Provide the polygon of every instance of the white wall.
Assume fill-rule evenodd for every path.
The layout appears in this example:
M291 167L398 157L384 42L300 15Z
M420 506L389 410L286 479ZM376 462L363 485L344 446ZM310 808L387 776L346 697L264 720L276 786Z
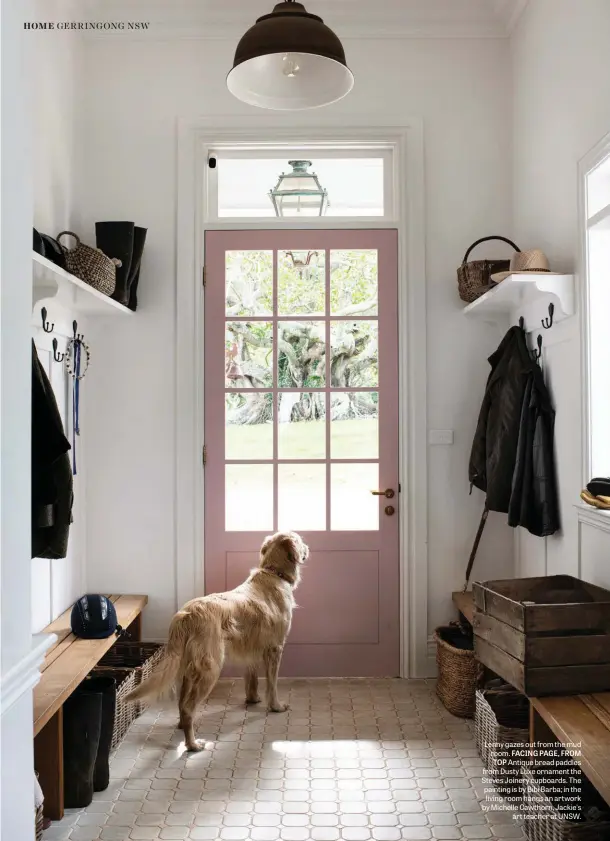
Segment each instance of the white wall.
M85 43L83 83L87 90L79 139L86 155L76 184L80 229L91 237L95 220L124 217L149 228L141 281L141 307L134 319L98 329L92 337L96 375L90 384L90 411L86 421L88 454L88 585L92 590L143 591L151 596L145 619L146 637L163 637L176 604L174 478L176 121L178 117L261 114L234 101L226 91L224 77L232 59L233 42L211 40L119 41L106 37ZM428 314L428 408L430 428L455 428L455 446L430 448L429 481L430 629L451 615L450 591L460 583L483 500L468 496L467 459L488 368L486 360L500 336L494 328L468 324L461 318L455 271L468 244L484 234L507 232L510 219L510 160L508 43L504 40L389 40L345 42L357 82L353 93L331 110L353 124L386 123L394 116L423 116L425 122L427 269ZM489 524L476 570L488 577L512 572L512 537L504 525ZM312 125L324 122L323 110L309 116Z
M511 40L513 83L514 182L513 189L515 239L522 248L541 247L548 255L555 270L578 271L579 238L577 196L577 163L610 129L610 4L605 0L530 0ZM610 586L610 536L607 532L591 535L591 525L583 525L581 535L575 507L582 484L581 382L579 325L577 316L543 333L546 351L543 359L556 404L556 441L563 533L545 541L520 534L518 549L520 575L564 573L579 575L600 585Z
M1 176L1 304L0 312L1 452L0 469L2 498L1 519L1 606L0 723L1 779L0 835L5 841L34 839L34 788L32 733L32 699L28 663L32 643L30 625L30 433L31 353L29 335L31 304L31 233L30 137L27 122L28 95L24 39L22 23L29 10L27 3L2 3L1 18L2 171Z
M55 237L60 231L72 228L77 126L77 84L80 73L82 41L75 33L45 30L28 32L28 36L32 49L32 153L34 196L34 228ZM40 631L74 602L84 591L85 542L84 469L82 447L78 449L78 474L74 480L75 503L67 558L54 560L32 559L32 632ZM40 301L32 313L32 331L42 364L51 374L50 379L55 392L66 433L71 441L71 407L69 382L62 365L52 361L51 340L57 337L61 353L65 348L66 340L71 334L72 313L60 309L54 301ZM71 3L66 0L36 0L35 20L64 20L70 16ZM44 305L48 309L48 321L56 323L54 333L47 335L41 329L40 308ZM82 391L83 401L86 401L88 381L84 381ZM85 322L80 320L79 333L85 330Z

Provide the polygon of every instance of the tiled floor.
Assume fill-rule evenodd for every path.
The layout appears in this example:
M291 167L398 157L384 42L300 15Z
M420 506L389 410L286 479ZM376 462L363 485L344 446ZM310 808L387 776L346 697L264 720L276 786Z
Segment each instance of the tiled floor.
M281 694L291 703L288 714L267 714L263 706L245 709L242 681L221 681L200 716L197 736L208 741L200 754L185 754L175 706L149 711L135 722L112 761L110 789L96 795L88 809L71 811L44 834L45 841L127 841L131 839L194 839L232 841L398 841L402 839L522 839L521 829L508 812L483 812L482 766L475 749L472 723L451 717L436 698L433 682L392 680L286 680L281 682Z

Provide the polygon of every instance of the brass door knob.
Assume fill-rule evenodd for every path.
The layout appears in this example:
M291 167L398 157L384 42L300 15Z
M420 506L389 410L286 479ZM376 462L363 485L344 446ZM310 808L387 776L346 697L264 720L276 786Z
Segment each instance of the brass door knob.
M388 489L384 490L372 490L371 493L378 496L384 496L389 499L392 499L395 495L395 491L392 489Z
M395 509L393 506L389 505L387 506L386 506L384 510L386 515L390 516L394 514L395 513Z

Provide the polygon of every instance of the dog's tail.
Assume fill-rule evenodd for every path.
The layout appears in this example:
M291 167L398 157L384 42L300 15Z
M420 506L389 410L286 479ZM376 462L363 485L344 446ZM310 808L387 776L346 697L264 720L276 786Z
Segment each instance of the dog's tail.
M134 701L149 697L158 698L170 692L176 684L183 671L183 660L185 652L185 644L188 631L187 625L188 621L184 614L180 613L173 618L170 628L168 644L161 660L154 670L152 674L135 689L126 696L126 701Z
M126 696L125 701L135 701L146 697L153 696L157 698L169 692L176 683L179 675L181 663L181 657L179 653L166 651L161 660L151 675L135 689Z

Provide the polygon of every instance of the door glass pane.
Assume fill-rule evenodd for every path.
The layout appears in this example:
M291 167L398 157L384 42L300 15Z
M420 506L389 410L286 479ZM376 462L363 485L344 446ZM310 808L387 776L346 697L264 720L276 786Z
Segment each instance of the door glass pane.
M278 394L278 458L283 459L324 459L326 454L325 405L326 396L324 392L305 393L301 392L286 392Z
M325 309L325 250L311 251L278 251L278 315L324 315Z
M325 322L293 321L279 321L277 325L278 337L278 388L324 387L325 383Z
M278 529L285 530L323 531L326 527L326 464L278 464Z
M272 355L273 333L272 324L267 322L228 321L226 325L225 338L225 387L238 389L251 388L260 388L272 386Z
M233 392L225 395L225 458L231 460L265 459L273 457L273 397L271 393Z
M272 292L273 280L272 251L252 251L227 251L225 257L226 316L230 317L243 316L263 316L272 315L273 309L273 299Z
M330 335L331 355L331 386L344 388L373 387L378 386L378 327L377 320L331 321Z
M341 392L331 394L331 459L378 458L379 451L378 440L378 392Z
M273 531L273 466L269 464L227 464L225 468L225 526L227 531Z
M359 315L378 315L378 267L377 250L331 250L330 255L330 311L332 315Z
M370 493L378 487L378 464L362 463L352 463L348 464L331 464L331 529L335 531L379 530L379 498Z

